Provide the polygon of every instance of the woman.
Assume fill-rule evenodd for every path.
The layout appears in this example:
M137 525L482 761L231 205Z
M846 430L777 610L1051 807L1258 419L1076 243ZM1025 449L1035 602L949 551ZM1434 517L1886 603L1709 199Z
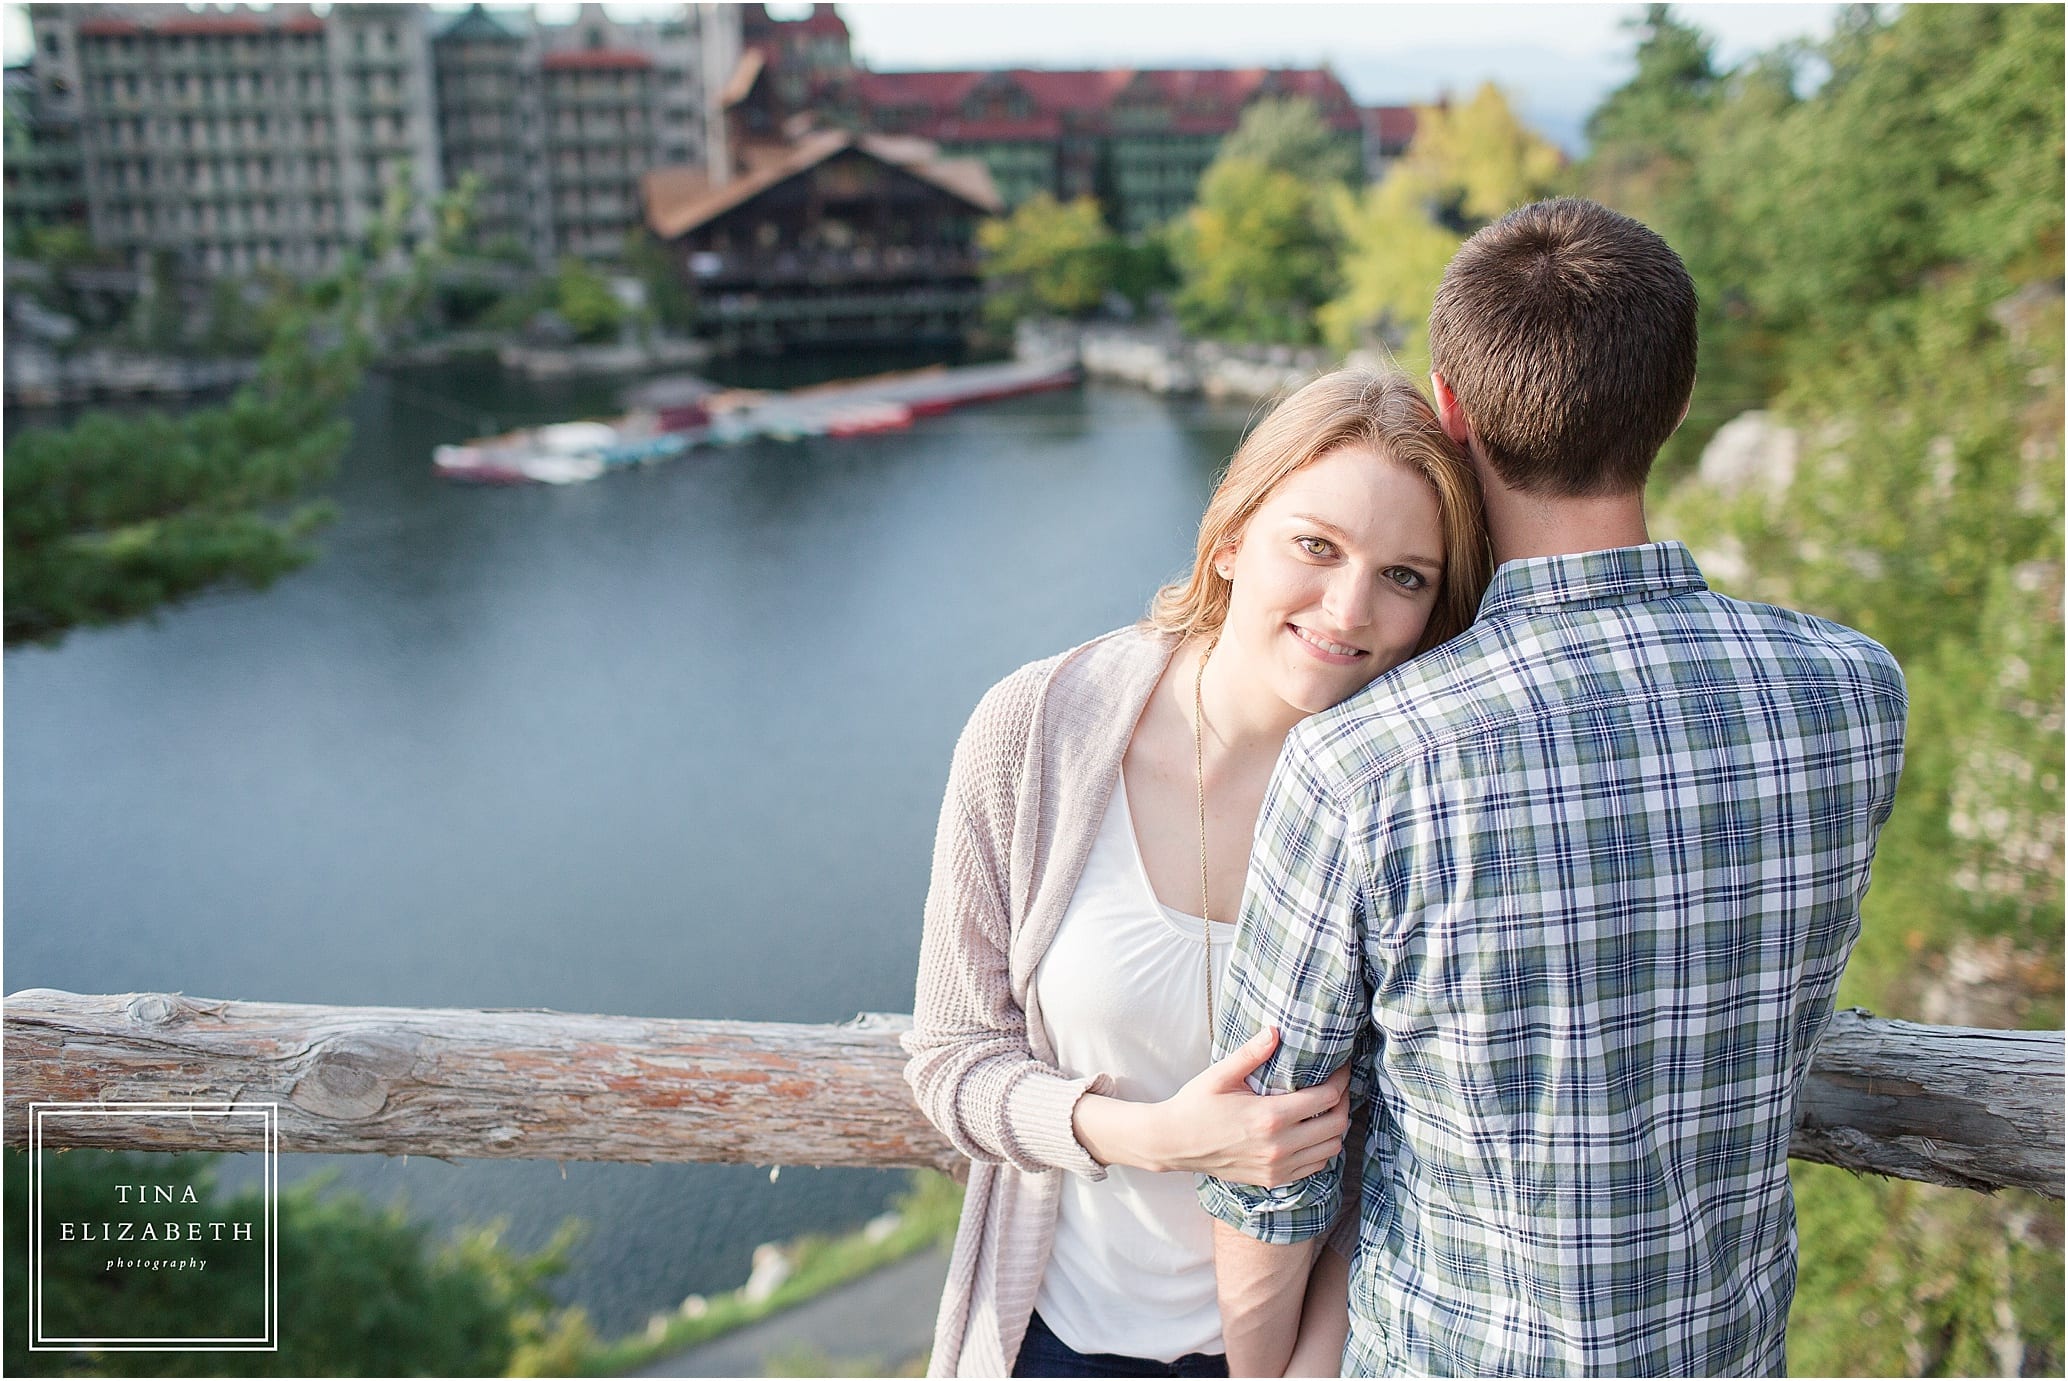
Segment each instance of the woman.
M1190 576L1159 591L1147 620L1013 673L984 696L957 744L936 844L907 1074L924 1112L973 1164L936 1335L933 1375L1225 1375L1207 1217L1194 1200L1195 1174L1275 1186L1313 1173L1343 1145L1345 1071L1312 1090L1261 1099L1243 1081L1273 1048L1268 1031L1209 1069L1210 1034L1258 810L1287 730L1469 624L1490 571L1477 487L1467 460L1405 377L1344 370L1312 381L1276 408L1240 446L1205 513ZM1316 1272L1334 1283L1336 1312L1343 1308L1340 1268Z

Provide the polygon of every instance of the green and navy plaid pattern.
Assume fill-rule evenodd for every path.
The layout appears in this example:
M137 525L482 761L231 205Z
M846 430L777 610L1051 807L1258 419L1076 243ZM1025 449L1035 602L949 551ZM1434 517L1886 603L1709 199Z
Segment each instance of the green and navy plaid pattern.
M1831 1009L1901 765L1906 703L1902 674L1885 649L1852 629L1710 592L1684 545L1662 544L1503 564L1471 629L1291 734L1260 819L1216 1054L1271 1024L1283 1043L1251 1082L1262 1093L1315 1084L1356 1053L1353 1094L1372 1105L1362 1176L1345 1375L1780 1375L1795 1272L1795 1228L1787 1165L1794 1099ZM1265 1241L1296 1242L1326 1229L1341 1199L1341 1157L1325 1171L1279 1191L1202 1180L1201 1201L1216 1216Z

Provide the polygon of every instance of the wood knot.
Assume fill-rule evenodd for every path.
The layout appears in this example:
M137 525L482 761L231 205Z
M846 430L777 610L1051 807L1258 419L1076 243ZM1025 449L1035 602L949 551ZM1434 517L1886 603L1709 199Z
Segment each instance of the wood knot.
M164 1027L176 1024L186 1017L190 1009L196 1006L177 994L146 993L134 996L126 1006L126 1014L133 1023L148 1027Z
M409 1035L352 1033L324 1041L308 1056L308 1069L295 1081L289 1096L296 1106L313 1115L334 1120L356 1120L374 1116L384 1108L393 1084L409 1075L415 1064L418 1041Z

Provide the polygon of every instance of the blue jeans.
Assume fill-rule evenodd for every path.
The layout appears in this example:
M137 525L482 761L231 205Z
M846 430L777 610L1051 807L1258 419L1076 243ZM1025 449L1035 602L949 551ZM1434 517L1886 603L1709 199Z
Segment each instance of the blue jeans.
M1080 1354L1061 1341L1037 1314L1032 1315L1012 1373L1014 1377L1169 1377L1182 1378L1229 1376L1225 1355L1192 1353L1169 1363L1113 1354Z

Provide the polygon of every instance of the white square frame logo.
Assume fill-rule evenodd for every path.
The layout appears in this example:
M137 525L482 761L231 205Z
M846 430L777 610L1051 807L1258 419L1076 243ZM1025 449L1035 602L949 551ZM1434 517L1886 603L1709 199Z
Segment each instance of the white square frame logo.
M277 1350L279 1345L278 1306L278 1104L270 1103L162 1102L39 1102L30 1104L31 1198L31 1351L190 1351ZM238 1337L54 1337L45 1332L43 1318L43 1138L46 1119L150 1117L223 1118L226 1129L244 1118L261 1124L263 1165L264 1283L262 1334Z

